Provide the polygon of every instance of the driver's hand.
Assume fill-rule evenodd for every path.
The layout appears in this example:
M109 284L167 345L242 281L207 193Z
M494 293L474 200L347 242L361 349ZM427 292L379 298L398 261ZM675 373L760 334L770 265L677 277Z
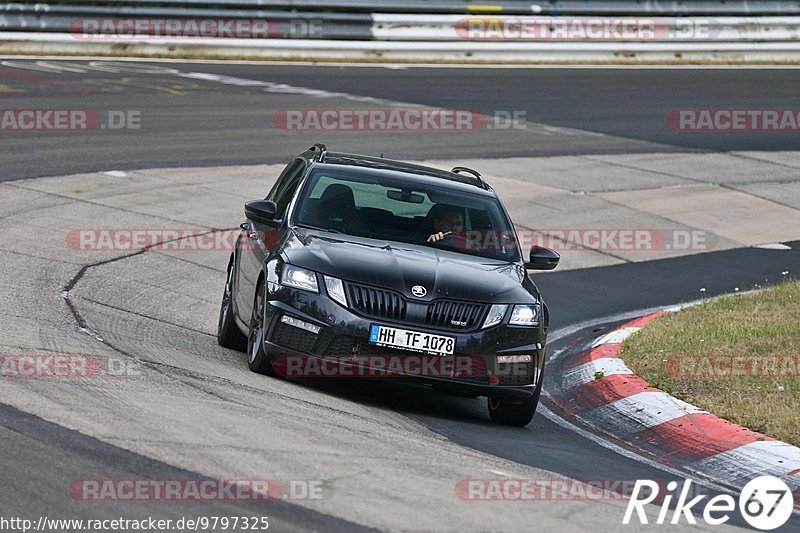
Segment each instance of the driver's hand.
M445 236L446 235L442 232L438 232L438 233L431 234L427 240L427 242L436 242L442 240Z

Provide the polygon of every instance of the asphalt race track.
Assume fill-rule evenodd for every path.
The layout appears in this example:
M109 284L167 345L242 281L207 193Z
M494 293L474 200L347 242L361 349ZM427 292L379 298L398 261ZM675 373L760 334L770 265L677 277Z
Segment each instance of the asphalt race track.
M724 132L685 132L669 129L666 117L671 110L705 108L793 109L796 105L796 89L800 76L796 69L711 69L458 69L321 66L310 68L281 65L232 65L161 63L149 67L136 65L93 68L83 61L27 63L10 59L0 60L0 98L22 110L28 107L135 111L141 113L141 130L93 131L68 141L51 132L10 135L0 133L5 163L0 170L0 180L115 169L269 163L282 162L296 153L296 146L322 141L346 150L369 148L375 153L402 159L629 153L646 152L797 149L798 143L792 132L739 132L734 138ZM298 87L377 98L394 104L405 103L484 112L523 112L527 121L547 128L495 129L490 132L430 132L423 135L386 131L376 136L368 132L345 132L329 137L316 131L283 131L272 126L274 112L287 109L326 108L326 101L356 109L381 106L381 102L345 101L301 93ZM224 82L185 76L192 73L232 77L245 83ZM267 89L281 97L263 98L264 90L259 81L281 86Z
M790 151L799 147L797 132L680 132L667 128L666 115L677 108L794 108L800 71L788 69L494 69L105 62L0 59L0 109L80 109L132 112L140 118L141 128L82 132L0 132L0 214L4 271L0 276L0 318L9 322L2 352L45 351L137 359L145 375L131 384L104 379L52 384L0 378L0 516L95 518L123 516L268 516L274 530L530 530L530 524L567 531L612 530L619 526L624 504L585 502L529 503L459 502L452 487L458 479L558 475L580 480L681 479L680 475L563 419L548 401L525 430L490 424L484 402L367 383L294 384L249 373L243 356L215 346L216 309L224 280L225 257L159 253L88 256L61 252L63 228L99 225L150 227L172 223L220 228L209 199L193 207L186 197L203 189L233 204L227 189L238 182L255 183L242 166L281 163L311 143L321 141L338 150L387 155L399 159L441 159L736 151ZM622 322L625 314L779 282L783 271L800 272L800 242L782 239L789 249L742 248L534 275L552 311L550 357L569 344ZM322 479L327 498L319 501L236 502L86 502L69 496L69 484L80 479ZM494 113L522 112L524 127L458 132L343 132L289 131L275 127L274 114L286 109L406 107L416 105ZM136 169L188 169L231 166L222 183L204 176L198 185L189 170L177 170L159 182ZM105 173L78 179L49 178L104 171L130 173L125 184L112 183ZM18 233L13 221L30 222L33 233ZM52 229L59 241L38 243ZM798 516L780 530L798 530ZM92 196L75 201L82 188ZM234 228L241 214L229 213ZM265 175L263 189L275 178Z

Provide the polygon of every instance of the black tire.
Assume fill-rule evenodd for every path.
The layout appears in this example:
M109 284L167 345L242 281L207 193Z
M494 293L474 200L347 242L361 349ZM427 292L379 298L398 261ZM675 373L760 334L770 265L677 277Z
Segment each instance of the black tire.
M520 427L526 426L532 419L535 414L540 398L543 379L543 374L540 374L538 383L532 396L521 403L513 403L501 400L497 400L489 397L487 403L490 417L493 422L505 425Z
M275 376L270 360L265 352L263 343L265 311L266 307L266 285L263 279L257 285L255 298L252 309L249 327L249 334L247 340L248 365L251 371L271 376Z
M247 349L247 337L240 330L236 324L232 308L232 295L233 263L232 260L228 268L225 287L220 308L217 337L219 346L243 352Z

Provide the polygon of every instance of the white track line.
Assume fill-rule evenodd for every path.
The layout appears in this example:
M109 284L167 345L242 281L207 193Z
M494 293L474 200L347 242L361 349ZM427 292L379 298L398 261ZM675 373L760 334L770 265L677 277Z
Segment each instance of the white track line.
M716 455L695 463L693 467L709 471L717 471L724 472L726 478L742 483L760 475L766 474L782 478L790 486L796 486L800 473L789 477L788 472L800 469L800 449L784 442L778 441L756 441ZM781 471L785 471L785 475L777 475Z
M586 384L595 380L595 376L597 372L602 372L603 376L607 377L611 375L632 375L633 373L624 363L621 359L617 357L611 358L602 358L587 362L570 369L560 376L559 382L564 390L577 386Z
M739 492L728 487L694 476L690 473L661 463L653 459L641 455L629 449L614 443L594 433L579 427L567 421L544 406L540 405L536 411L552 422L589 440L626 458L664 472L681 479L690 479L699 485L719 492L738 496Z
M615 343L621 343L623 342L634 333L640 330L640 327L626 327L624 328L614 330L600 337L592 343L592 347L596 347L604 344Z
M617 435L628 435L649 427L664 423L688 415L699 414L708 412L672 396L662 391L644 391L579 414L579 418L595 426L602 426L611 433ZM609 426L609 420L614 424Z
M595 69L616 70L620 69L637 70L669 69L680 70L797 70L797 65L749 64L710 64L706 65L690 64L685 65L667 64L606 64L600 63L595 65L582 63L573 65L568 63L556 64L494 64L444 63L380 62L376 61L364 62L304 61L280 60L239 60L180 58L164 58L75 55L34 55L24 54L14 55L2 54L0 59L53 60L73 61L78 60L141 62L152 63L175 63L253 65L278 65L305 66L311 68L322 66L339 67L380 68L476 69Z

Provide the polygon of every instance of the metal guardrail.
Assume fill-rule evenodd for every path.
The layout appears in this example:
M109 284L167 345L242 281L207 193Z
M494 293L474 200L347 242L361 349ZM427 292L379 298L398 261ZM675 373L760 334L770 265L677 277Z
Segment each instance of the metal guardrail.
M435 41L512 42L604 41L629 42L633 41L712 42L720 43L729 42L800 41L800 17L639 17L581 17L519 16L417 15L374 14L373 36L374 40L403 41Z
M112 2L103 2L108 5L42 4L0 4L0 31L54 32L75 34L83 20L152 20L156 19L173 20L199 20L203 19L232 20L261 20L270 22L269 38L275 38L372 40L372 15L365 13L325 13L257 10L232 8L205 8L138 6L119 6Z
M57 4L0 4L0 31L17 31L67 33L77 38L86 38L82 24L86 21L108 22L172 20L183 21L221 20L264 21L269 23L268 34L248 32L228 37L246 38L405 41L495 41L609 41L740 42L795 41L800 40L800 17L627 17L603 16L569 17L466 14L452 15L332 12L334 13L280 11L231 8L181 8L177 7ZM650 25L651 32L607 32L593 37L591 22L611 22L623 20L637 27ZM135 39L150 35L160 36L157 28L138 29ZM223 37L227 35L207 35L211 37ZM198 32L197 37L207 36Z
M580 15L621 15L705 16L785 15L800 14L800 0L675 0L671 1L651 0L422 0L395 0L391 1L371 0L144 0L90 1L93 7L138 7L151 6L196 8L200 7L253 10L384 13L433 14L498 13L509 15L551 15L555 16ZM56 5L80 5L83 0L54 0L46 4L4 4L8 6L35 5L44 10Z
M465 60L547 61L552 60L637 60L641 58L723 60L800 61L800 1L687 0L679 2L621 0L543 1L486 1L480 4L459 0L397 0L391 3L374 0L125 0L117 1L57 0L46 4L0 3L0 51L24 50L39 53L74 53L195 54L211 56L270 57ZM623 34L613 27L598 37L589 33L599 24L620 19L637 27L652 25L652 32ZM192 24L242 22L245 30L239 33L187 31ZM479 27L482 21L491 21L501 32L469 33L473 22ZM113 28L136 26L134 33L96 31L100 20ZM164 31L164 21L177 22L184 33L176 35ZM553 30L577 20L578 32ZM516 26L532 20L533 30L522 34ZM269 28L260 32L251 31L256 26ZM86 29L94 24L95 33Z
M686 0L670 1L648 0L587 0L557 1L550 2L538 1L529 2L528 14L545 14L558 16L573 15L600 15L633 16L637 15L686 16L707 16L784 15L800 14L800 1L724 0ZM521 10L515 14L522 14Z
M735 62L798 62L800 58L800 42L742 42L724 43L690 42L474 42L321 40L307 39L212 39L194 38L178 39L158 38L87 41L62 33L0 32L0 54L42 54L109 55L254 59L327 60L438 62L534 63L595 62L662 62L666 61Z

